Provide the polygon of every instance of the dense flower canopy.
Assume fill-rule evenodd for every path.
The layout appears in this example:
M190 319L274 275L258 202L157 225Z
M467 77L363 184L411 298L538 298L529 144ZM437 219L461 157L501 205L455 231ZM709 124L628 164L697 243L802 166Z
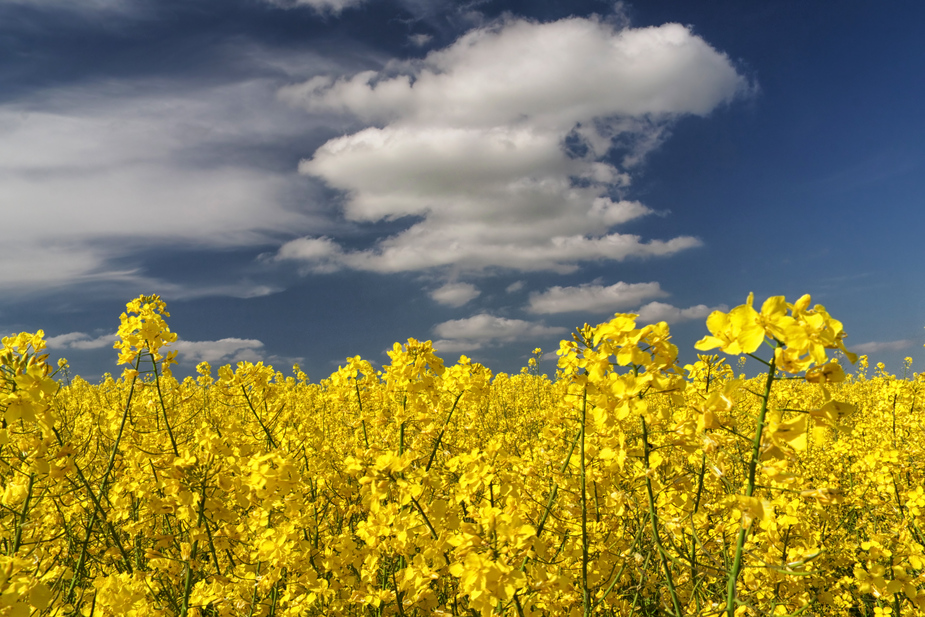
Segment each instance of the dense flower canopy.
M763 358L767 373L747 380L716 354L681 368L665 322L637 327L635 314L621 314L597 326L585 325L560 346L556 379L538 373L540 348L519 375L497 374L465 357L448 366L427 340L395 344L382 370L356 355L321 383L311 383L297 365L290 377L258 362L213 368L203 361L195 378L178 381L169 373L171 333L165 304L155 295L130 301L119 331L119 362L129 364L121 377L93 385L45 363L43 332L6 337L0 350L0 480L0 615L664 615L877 615L925 613L924 454L920 375L867 374L866 357L850 375L828 349L847 354L841 324L806 296L793 303L773 296L756 312L752 300L706 321L711 333L697 347Z

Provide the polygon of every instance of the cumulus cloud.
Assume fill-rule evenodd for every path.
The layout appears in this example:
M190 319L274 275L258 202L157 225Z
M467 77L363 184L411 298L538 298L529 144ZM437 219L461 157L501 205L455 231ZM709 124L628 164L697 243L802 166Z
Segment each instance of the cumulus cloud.
M686 321L704 319L715 310L728 310L725 305L711 307L701 304L682 309L669 304L655 301L647 304L635 311L638 315L637 323L642 324L656 323L662 321L672 324Z
M910 347L914 345L915 341L904 339L895 341L883 342L871 342L855 345L847 345L849 351L859 354L871 354L886 351L899 351Z
M619 282L609 286L590 284L569 287L555 286L543 292L535 292L530 294L527 310L532 313L549 314L569 312L610 313L637 306L642 302L651 298L664 297L668 294L662 290L658 282L642 283L631 283Z
M211 364L228 363L243 361L257 362L264 359L263 351L264 345L260 340L254 339L226 338L212 341L189 341L180 339L170 345L170 349L178 351L178 360L195 363L205 361Z
M404 116L434 124L450 123L456 126L499 126L525 116L535 119L535 124L569 130L578 122L614 116L645 116L692 113L704 115L748 86L726 57L680 24L620 30L596 18L573 18L543 23L514 18L467 33L448 48L430 53L411 73L390 78L371 70L341 80L319 77L284 90L281 95L314 110L343 108L375 122Z
M434 290L430 294L431 298L440 304L455 307L462 306L480 295L481 292L473 285L468 283L448 283Z
M680 24L623 30L597 18L571 18L549 23L510 18L469 32L447 48L430 52L424 59L337 79L321 76L281 89L280 99L311 112L350 114L371 127L328 141L299 165L300 172L320 178L345 194L344 215L350 221L375 222L414 217L406 229L363 251L327 246L322 256L303 251L307 238L281 248L278 259L321 263L324 270L339 267L386 272L446 267L474 271L497 268L570 272L581 262L671 255L701 244L696 238L682 236L661 241L613 232L615 226L653 213L646 205L617 196L632 182L628 170L661 141L671 120L686 114L704 115L748 91L748 84L726 57ZM604 159L614 146L625 153L621 168Z
M85 350L104 348L112 348L114 343L118 337L116 333L95 336L81 332L72 332L64 334L45 338L48 348L56 350L72 349Z
M469 351L501 343L509 343L515 341L528 341L567 333L567 328L545 326L544 324L515 319L505 318L483 313L468 318L443 322L434 327L434 332L439 338L433 345L440 351Z

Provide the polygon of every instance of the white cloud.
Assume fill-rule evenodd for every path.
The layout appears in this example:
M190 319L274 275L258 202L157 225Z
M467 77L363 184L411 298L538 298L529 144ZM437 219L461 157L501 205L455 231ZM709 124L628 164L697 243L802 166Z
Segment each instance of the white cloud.
M264 353L264 343L255 339L225 338L220 340L206 341L191 341L180 339L166 346L165 350L178 350L178 361L194 363L206 361L212 364L245 361L255 362L267 359ZM115 333L96 336L81 332L73 332L46 338L46 344L50 349L59 350L71 349L84 350L111 348L119 336Z
M508 124L526 116L537 126L569 130L577 123L597 118L693 114L704 115L748 88L725 54L719 53L680 24L616 31L611 24L592 18L571 18L548 23L511 19L471 31L445 49L433 52L413 68L414 87L408 74L390 78L371 70L337 82L320 77L282 91L282 96L313 110L344 109L375 122L408 118L430 124L491 127Z
M429 293L432 299L441 304L453 307L459 307L479 296L481 292L473 285L468 283L448 283Z
M619 30L597 18L570 18L547 24L512 18L470 32L445 49L430 52L423 60L391 65L381 72L369 71L338 79L322 76L281 89L279 98L314 113L345 113L375 126L328 141L299 166L301 172L320 178L346 194L344 214L351 221L374 222L412 216L418 219L402 232L385 238L368 251L328 250L318 258L284 246L277 257L320 263L325 270L338 266L385 273L443 267L474 271L496 268L569 272L580 262L669 255L701 244L688 236L650 241L612 231L613 226L653 213L641 203L613 197L632 182L627 170L664 139L666 125L682 114L702 115L748 91L748 85L726 57L681 25ZM624 170L603 161L611 146L625 147Z
M284 8L308 7L322 14L339 14L346 9L360 6L367 3L367 0L263 0L269 4ZM451 0L399 0L405 9L419 19L432 15L440 9L444 9L448 6L453 7ZM453 8L460 10L466 6Z
M554 286L543 292L535 292L530 294L527 310L532 313L547 314L570 312L610 313L636 306L648 299L668 296L657 282L643 283L631 283L619 282L609 286L586 284L570 287Z
M702 245L697 238L682 236L666 241L656 240L644 241L637 235L613 233L598 237L589 237L584 235L556 236L536 242L527 241L517 244L513 241L518 234L517 228L491 228L475 219L468 224L439 226L419 224L404 232L381 241L376 249L364 251L346 251L329 240L330 248L323 257L306 259L311 271L330 272L342 267L388 273L454 266L465 271L479 271L489 268L509 268L525 271L552 271L563 274L575 272L578 262L666 256ZM300 238L282 246L277 256L278 260L300 260L298 247L311 246L318 238ZM530 225L525 224L520 232L531 233Z
M468 341L456 340L438 339L433 342L434 349L439 353L448 353L474 351L479 349L483 346L483 342L479 341Z
M420 33L409 36L409 41L414 45L418 47L422 47L432 40L433 36L423 33Z
M331 13L338 14L345 9L363 4L367 0L265 0L268 2L277 6L285 8L290 8L300 6L307 6L321 13Z
M256 283L246 283L223 285L207 285L197 286L172 284L167 281L157 285L149 285L150 288L155 288L161 291L160 296L166 299L179 299L184 300L208 297L229 297L246 299L266 296L281 292L284 288Z
M304 264L304 270L319 273L327 273L336 271L340 269L339 261L343 258L344 252L336 242L327 237L312 238L302 237L288 242L282 245L276 254L272 259L280 261L296 261Z
M256 143L269 143L290 136L295 127L305 127L310 120L278 103L270 81L250 81L171 92L164 84L120 83L45 91L33 99L0 105L0 208L7 226L18 230L6 243L7 258L0 263L0 289L21 291L104 281L123 283L140 280L140 274L125 265L125 257L137 250L160 246L225 249L266 244L283 233L316 229L322 216L291 208L292 197L306 182L286 170L274 171L226 153Z
M643 324L656 323L662 321L672 324L692 320L705 319L712 312L716 310L727 310L726 306L709 307L701 304L682 309L669 304L655 301L647 304L635 311L639 316L636 323Z
M255 362L263 360L264 356L262 352L264 345L260 340L253 339L225 338L220 340L208 341L187 341L181 339L170 345L169 349L178 351L178 360L186 362L197 363L205 361L211 364L245 361Z
M433 345L438 349L444 351L466 351L478 349L496 344L518 341L529 341L567 333L567 328L546 326L542 324L516 319L503 318L483 313L468 318L443 322L434 327L434 332L439 338Z
M525 287L525 281L519 280L512 283L506 287L505 291L508 293L515 293L521 290Z
M62 349L73 349L84 350L104 348L112 348L114 343L118 337L116 333L101 335L95 337L89 334L81 332L72 332L64 334L46 338L46 343L49 348L57 350Z
M849 351L859 354L867 354L867 355L884 351L899 351L910 347L917 343L914 341L906 339L886 342L871 342L855 345L846 345Z

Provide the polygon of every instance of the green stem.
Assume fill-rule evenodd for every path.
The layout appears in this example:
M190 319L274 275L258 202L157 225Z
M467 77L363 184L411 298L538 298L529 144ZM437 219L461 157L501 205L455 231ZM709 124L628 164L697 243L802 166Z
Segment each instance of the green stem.
M896 402L899 394L894 394L892 405L892 446L895 450L896 446Z
M589 543L587 524L586 474L585 445L587 406L587 387L584 388L581 416L580 481L581 522L582 536L582 566L581 570L582 582L583 611L584 617L590 617L591 611L591 598L588 583Z
M153 353L151 355L151 359L154 366L155 383L165 422L169 438L170 439L175 456L179 457L179 454L176 440L175 440L169 420L160 384L160 375L157 369L157 363L154 359Z
M80 554L66 596L66 603L70 603L73 597L73 592L85 563L89 544L95 524L98 518L101 507L101 501L108 488L109 475L114 467L119 446L128 416L137 380L137 374L133 377L128 398L123 413L107 466L100 481L100 488L98 497L93 497L94 507L81 548ZM135 368L136 372L141 358L136 360Z
M752 497L755 489L755 479L757 466L760 454L761 439L765 423L770 395L776 373L775 358L768 363L768 369L764 391L761 397L761 404L754 438L752 444L751 458L749 462L749 473L746 497ZM749 528L742 524L738 534L735 554L731 568L728 573L726 607L728 617L734 617L735 613L736 585L737 579L743 566L743 551L745 541Z
M252 599L250 607L248 613L247 617L253 617L257 602L258 594L258 590L259 574L262 562L258 561L257 566L255 572L254 587Z
M269 430L264 424L254 407L249 397L245 386L243 384L241 388L248 406L254 415L267 437L268 443L271 447L275 448L278 447Z
M192 562L196 559L198 552L198 539L192 545L189 558L185 563L183 599L181 610L181 615L184 617L188 614L189 606L189 600L192 588L193 581ZM203 480L200 498L199 508L196 527L202 526L204 519L204 513L206 497L206 482Z
M548 499L542 516L537 526L535 537L539 538L543 531L558 493L558 483L554 483ZM568 466L575 449L583 433L583 429L578 431L572 441L570 448L559 469L560 474L564 473ZM524 559L520 568L521 572L525 571L526 567L530 559L528 555ZM514 599L516 602L520 590L515 591Z
M96 507L101 507L90 485L80 467L77 463L75 458L72 462L73 465L78 477L86 489L88 494L93 501ZM63 447L64 443L59 431L56 427L52 427L53 432L59 445Z
M666 555L659 533L657 516L653 490L650 477L649 454L651 449L648 439L647 425L645 418L641 416L643 435L643 448L645 468L645 482L647 491L649 516L654 540L657 548L671 598L676 617L681 617L680 603L676 591Z
M694 517L698 512L704 486L704 482L706 467L706 453L702 453L702 460L701 469L699 473L697 490L693 509L691 515L691 528L692 532L691 543L691 556L690 560L691 570L691 579L692 583L696 580L697 568L696 563L697 551L696 553L697 545L696 529Z
M439 536L419 503L413 496L409 495L410 498L413 504L421 515L431 535L432 539L437 540Z
M611 577L611 583L599 598L597 599L592 607L592 611L605 600L619 581L623 580L623 575L627 567L628 561L624 561L616 575ZM634 551L638 544L644 527L640 527L631 546L630 551Z
M547 520L558 493L558 483L554 483L543 514L538 524L537 529L536 536L539 537L544 529ZM576 447L583 434L583 430L580 430L576 435L565 458L559 470L560 474L564 473L567 468Z
M23 507L16 525L14 540L9 555L14 556L20 547L23 529L28 515L30 502L32 496L35 478L35 473L30 473L26 496L24 500Z
M364 438L365 445L368 450L369 447L367 429L365 421L363 414L362 404L359 387L358 381L355 380L355 385L358 403L362 426Z
M446 429L458 404L459 401L464 393L464 391L459 393L456 398L453 406L449 413L433 447L432 451L425 469L425 473L428 472L432 465ZM364 432L365 430L365 424L364 426Z

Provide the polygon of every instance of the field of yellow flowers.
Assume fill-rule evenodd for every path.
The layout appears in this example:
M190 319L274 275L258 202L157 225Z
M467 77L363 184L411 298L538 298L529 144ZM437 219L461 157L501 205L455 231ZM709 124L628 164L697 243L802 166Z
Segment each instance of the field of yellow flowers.
M116 346L126 371L95 386L46 363L42 332L4 337L0 361L0 615L196 616L352 616L831 615L925 615L925 426L920 375L866 374L866 358L847 374L836 358L857 360L843 345L843 326L807 296L789 304L782 296L711 314L698 349L757 359L766 369L759 378L738 378L724 357L709 354L681 368L665 322L637 328L634 314L580 329L560 346L556 379L539 374L536 355L519 375L496 374L465 357L447 367L428 341L395 345L381 371L357 356L321 383L310 383L297 366L289 377L261 363L198 369L199 378L173 379L167 308L157 296L142 296L127 305Z

